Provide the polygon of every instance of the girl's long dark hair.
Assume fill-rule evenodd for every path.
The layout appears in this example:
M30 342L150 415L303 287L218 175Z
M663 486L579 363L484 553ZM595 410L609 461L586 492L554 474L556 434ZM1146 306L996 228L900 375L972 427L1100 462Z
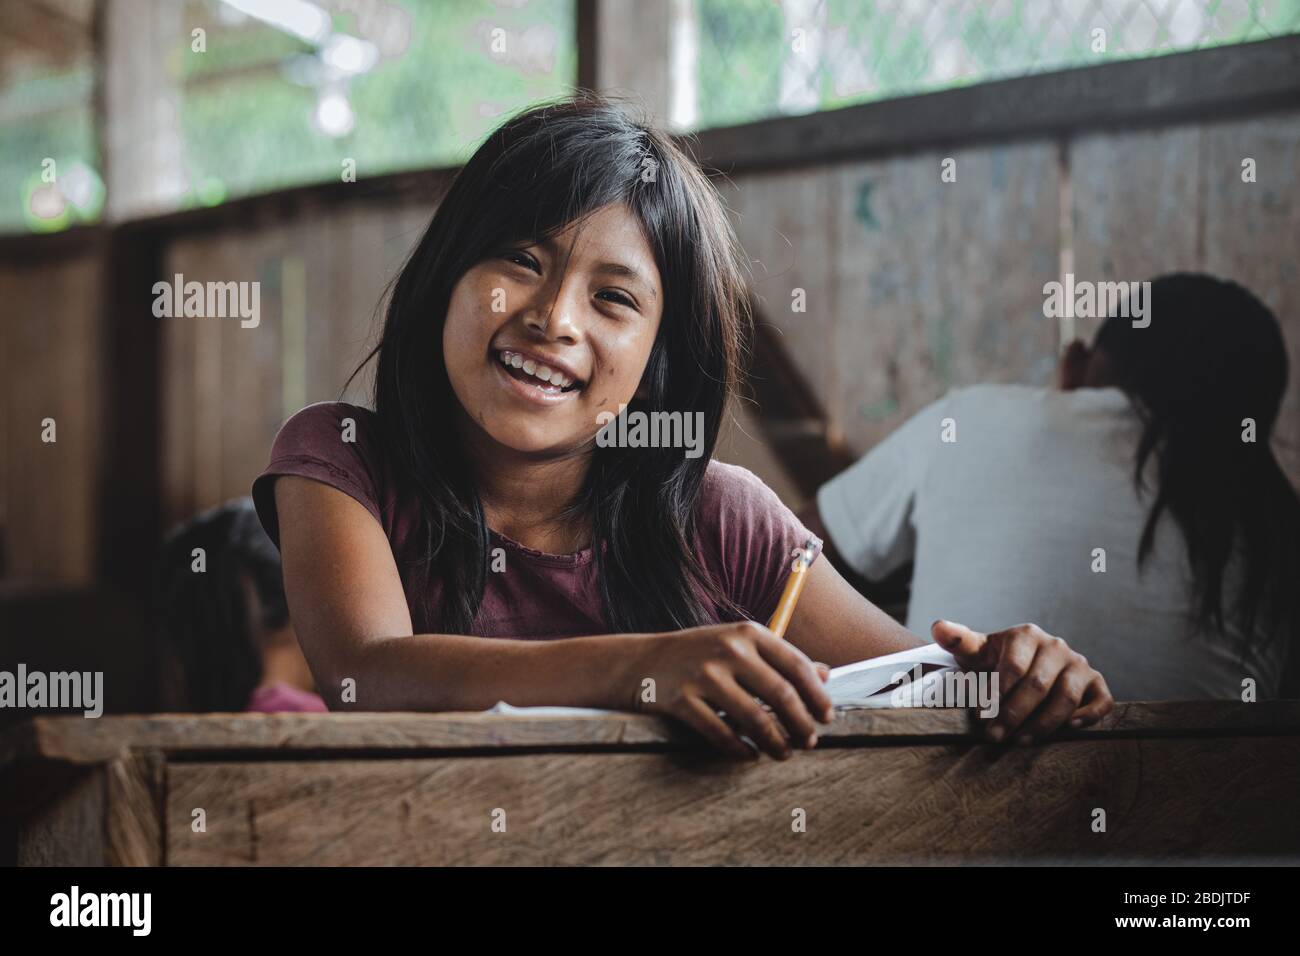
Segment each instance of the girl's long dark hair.
M289 623L279 552L263 530L250 499L242 497L204 513L173 530L164 542L155 574L156 618L163 651L179 679L179 699L168 704L189 711L243 712L264 674L258 630L278 630ZM203 548L205 568L201 574L193 570L194 549Z
M1129 395L1144 425L1136 454L1136 480L1141 490L1148 461L1155 466L1154 498L1140 538L1139 561L1145 561L1153 548L1156 525L1167 510L1182 531L1194 579L1197 619L1222 631L1226 618L1239 626L1249 648L1256 638L1294 640L1300 628L1300 501L1270 448L1270 439L1286 386L1288 357L1278 321L1256 297L1237 284L1198 274L1171 274L1152 281L1148 306L1149 327L1134 327L1131 318L1110 317L1099 330L1095 344L1110 369L1110 378ZM1240 559L1240 586L1225 586L1225 573ZM1289 648L1293 666L1298 653Z
M427 544L426 574L442 582L440 607L425 614L447 633L470 634L484 591L488 562L488 531L473 476L456 437L451 410L458 402L449 383L442 348L443 327L453 286L471 267L516 242L534 243L610 204L625 204L639 219L664 282L663 318L643 380L649 396L633 408L704 414L704 454L692 460L673 448L595 448L586 485L573 507L589 516L606 621L614 632L671 630L741 616L700 564L694 548L695 507L746 343L750 319L736 240L717 193L704 175L668 138L608 101L585 92L570 100L536 107L511 118L488 137L458 174L391 290L375 373L374 402L381 433L420 503Z

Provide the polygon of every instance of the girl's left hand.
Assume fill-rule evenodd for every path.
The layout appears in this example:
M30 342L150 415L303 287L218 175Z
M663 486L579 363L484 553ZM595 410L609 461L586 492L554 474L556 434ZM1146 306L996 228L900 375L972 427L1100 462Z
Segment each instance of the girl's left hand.
M983 634L956 623L940 620L930 630L935 641L951 653L965 669L997 672L999 709L987 726L987 734L993 742L1014 739L1016 743L1027 744L1047 736L1066 723L1073 729L1094 724L1112 710L1115 702L1101 674L1089 666L1085 656L1071 650L1063 639L1048 634L1034 624L1024 624L991 634Z

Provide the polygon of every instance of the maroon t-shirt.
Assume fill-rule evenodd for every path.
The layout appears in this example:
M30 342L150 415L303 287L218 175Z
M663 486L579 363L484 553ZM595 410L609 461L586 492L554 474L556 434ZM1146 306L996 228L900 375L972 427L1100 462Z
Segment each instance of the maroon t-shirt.
M424 538L419 532L419 505L396 474L399 466L381 445L374 412L346 403L319 403L303 409L288 420L276 438L268 466L253 484L253 496L263 527L278 547L279 531L273 489L276 476L293 475L314 479L348 494L366 508L385 531L401 577L415 633L437 632L438 624L425 609L436 609L441 584L435 578L424 596ZM696 509L696 550L702 563L726 595L752 619L766 623L776 607L791 563L791 552L806 543L811 533L762 481L742 467L710 461ZM591 549L567 555L546 554L523 546L495 532L490 532L490 554L504 558L505 570L487 573L484 597L471 633L478 636L547 639L608 633Z

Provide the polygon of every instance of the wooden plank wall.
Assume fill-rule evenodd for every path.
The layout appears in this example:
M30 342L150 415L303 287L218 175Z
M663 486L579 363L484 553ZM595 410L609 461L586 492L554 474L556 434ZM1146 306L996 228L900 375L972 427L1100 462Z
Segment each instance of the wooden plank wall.
M94 578L96 514L103 420L101 395L102 341L98 311L102 285L100 259L92 246L40 261L11 261L0 264L0 546L3 550L0 578L39 584L88 584ZM41 421L47 417L56 420L56 442L43 443Z
M1274 435L1274 448L1293 483L1300 486L1300 266L1300 111L1244 120L1082 137L1071 146L1071 160L1076 276L1096 276L1098 280L1137 279L1172 271L1201 270L1242 284L1259 297L1281 321L1290 363L1289 386ZM1256 160L1256 183L1242 182L1242 159Z
M1094 133L1063 143L1045 139L929 151L785 171L743 174L722 183L765 310L849 447L863 452L951 386L987 381L1048 383L1059 344L1057 324L1043 317L1041 286L1071 261L1077 277L1103 280L1140 278L1175 269L1197 269L1236 279L1255 291L1282 319L1291 357L1292 380L1274 444L1293 480L1300 484L1300 280L1294 254L1300 223L1300 112L1251 119ZM244 330L235 319L167 319L164 331L161 391L163 516L167 525L248 490L284 417L306 403L334 399L376 331L375 311L386 283L420 234L433 205L382 199L308 205L287 218L268 205L240 224L182 232L167 244L163 272L197 280L262 282L261 324ZM8 577L83 584L93 579L102 414L101 268L92 248L53 258L0 265L0 398L0 501ZM792 504L799 504L794 486L762 440L754 416L742 407L718 454L752 468ZM59 442L42 445L38 421L48 414L58 420ZM939 163L948 155L956 160L957 181L942 184ZM1241 158L1257 160L1257 183L1240 181ZM791 289L806 290L807 313L791 312ZM1069 201L1066 229L1060 224L1062 195ZM364 382L348 397L364 399Z
M1072 262L1077 279L1138 280L1176 269L1205 271L1241 282L1262 298L1283 324L1293 370L1274 445L1294 483L1300 484L1300 274L1295 263L1300 224L1300 112L1247 120L1174 126L1155 131L1104 131L1066 143L1042 140L919 153L814 168L740 175L723 187L767 317L780 331L793 358L825 406L832 426L856 452L865 451L950 387L983 382L1050 383L1060 341L1057 320L1044 318L1042 287ZM1257 159L1258 183L1241 182L1241 158ZM940 163L947 155L956 160L956 183L940 182ZM793 313L790 296L797 287L807 291L807 313ZM1079 322L1077 334L1091 337L1096 323ZM1062 229L1061 202L1070 212Z
M833 429L855 450L866 450L951 386L979 381L1047 383L1057 343L1054 321L1043 318L1041 286L1057 274L1059 167L1053 143L1030 143L911 155L811 169L739 177L725 191L737 231L748 256L766 319L778 328L794 360L825 407ZM941 162L950 155L956 162L957 182L941 183ZM793 292L804 289L807 312L793 312Z
M266 464L273 438L285 418L308 403L340 399L346 379L378 333L383 314L376 311L385 286L421 233L432 210L385 203L372 205L350 204L311 211L290 221L276 220L240 228L180 237L169 245L164 257L166 277L181 273L186 281L261 282L260 321L256 328L242 328L239 319L167 318L163 339L162 390L164 520L169 525L230 498L248 494L251 482ZM346 398L364 403L369 379L359 376Z

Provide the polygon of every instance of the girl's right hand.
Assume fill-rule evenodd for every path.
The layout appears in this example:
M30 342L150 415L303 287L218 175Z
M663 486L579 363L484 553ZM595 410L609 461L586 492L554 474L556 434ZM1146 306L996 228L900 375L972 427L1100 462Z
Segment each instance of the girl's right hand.
M635 661L638 710L672 716L691 726L722 751L741 757L757 757L757 753L739 736L743 733L774 758L785 759L791 756L791 743L810 750L816 743L816 722L829 723L834 716L830 698L822 685L830 672L824 664L815 664L804 653L756 622L747 621L644 636L644 651ZM654 680L654 700L644 700L641 688L646 677ZM755 698L772 708L768 712ZM717 713L724 710L726 721Z

